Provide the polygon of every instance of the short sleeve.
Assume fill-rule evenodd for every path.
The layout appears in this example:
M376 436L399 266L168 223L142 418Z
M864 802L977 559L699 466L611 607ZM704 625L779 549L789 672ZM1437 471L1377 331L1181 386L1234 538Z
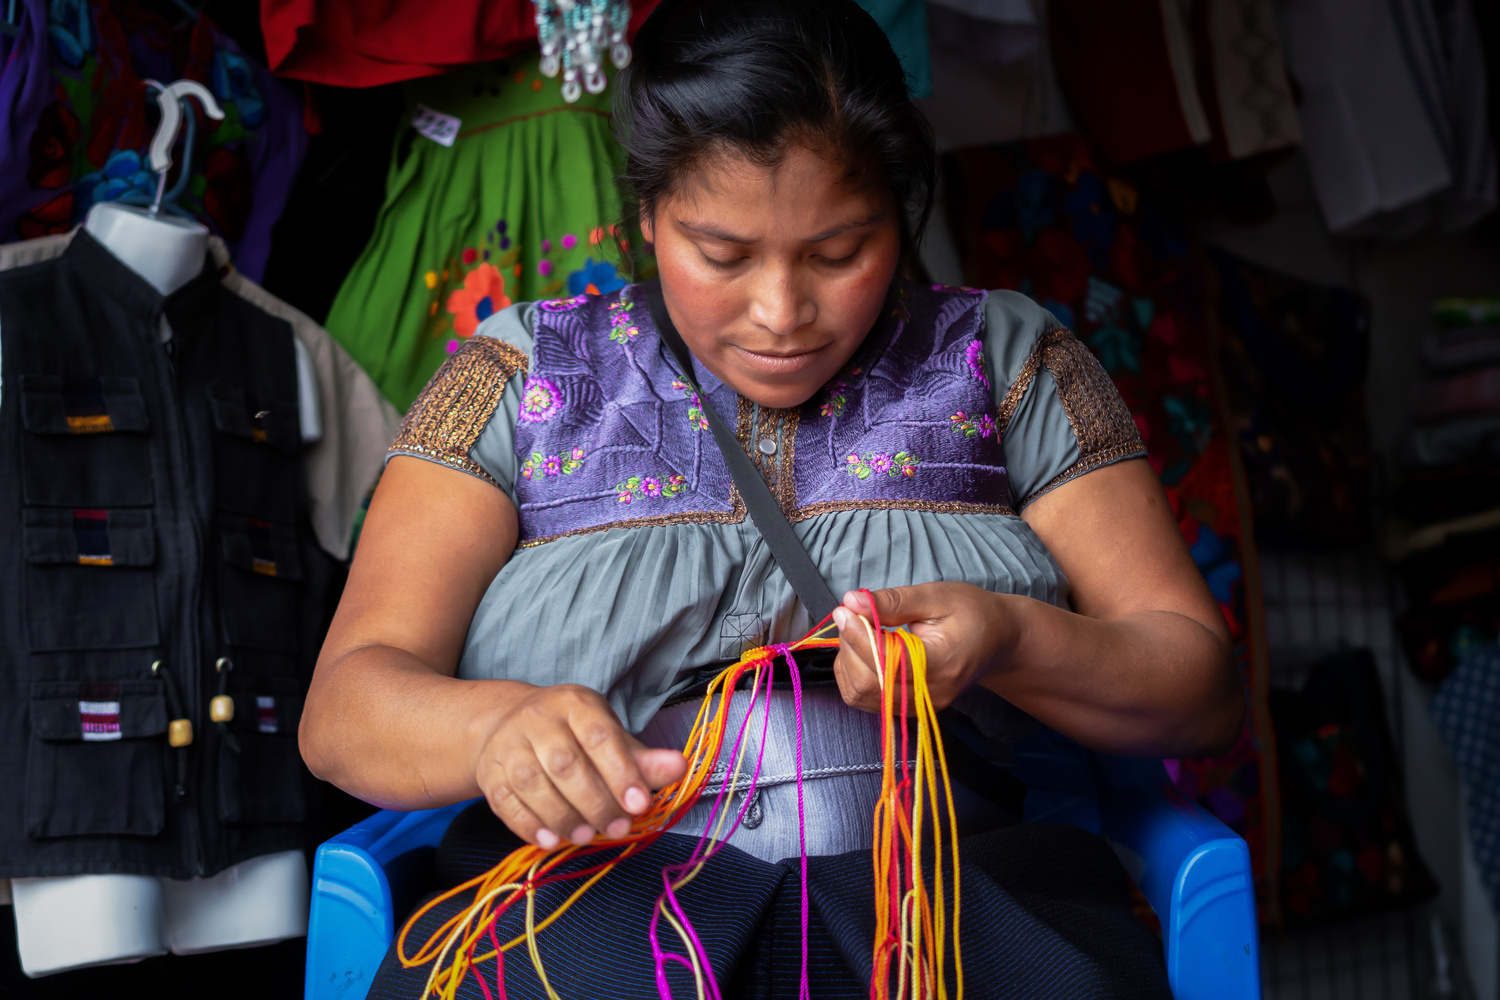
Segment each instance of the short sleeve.
M1019 511L1040 496L1078 476L1125 459L1144 457L1146 450L1132 416L1112 381L1092 353L1048 312L1019 292L992 291L986 305L984 341L994 389L1000 430L1014 506Z
M514 487L518 472L514 441L523 383L534 347L533 305L522 302L488 318L432 378L407 413L386 458L402 455L420 458L473 475L500 488L515 500Z

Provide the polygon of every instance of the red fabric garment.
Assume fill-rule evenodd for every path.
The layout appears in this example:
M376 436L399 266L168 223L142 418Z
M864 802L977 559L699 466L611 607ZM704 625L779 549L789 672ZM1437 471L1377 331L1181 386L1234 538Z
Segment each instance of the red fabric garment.
M1193 80L1175 74L1161 0L1051 0L1048 10L1050 40L1059 81L1080 127L1109 163L1117 165L1198 145L1210 139ZM1191 116L1200 119L1196 131Z
M365 87L442 74L459 66L501 59L537 45L533 3L528 0L444 0L439 11L434 5L406 0L261 0L261 20L270 68L280 76L339 86ZM635 0L629 31L631 37L658 0Z

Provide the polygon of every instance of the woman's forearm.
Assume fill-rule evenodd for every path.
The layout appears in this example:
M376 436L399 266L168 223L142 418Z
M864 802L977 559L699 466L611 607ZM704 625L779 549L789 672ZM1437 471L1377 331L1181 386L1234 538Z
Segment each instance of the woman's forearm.
M335 661L321 663L313 681L299 735L302 754L313 774L372 804L403 810L433 808L480 795L475 772L479 750L512 703L533 686L519 681L463 680L437 673L410 652L388 646L367 646L344 651Z
M1014 646L980 682L1056 730L1098 750L1125 755L1196 756L1226 752L1239 734L1244 710L1243 693L1224 639L1187 615L1161 610L1136 611L1104 621L1016 595L995 595L1000 613L1013 615L1018 624Z

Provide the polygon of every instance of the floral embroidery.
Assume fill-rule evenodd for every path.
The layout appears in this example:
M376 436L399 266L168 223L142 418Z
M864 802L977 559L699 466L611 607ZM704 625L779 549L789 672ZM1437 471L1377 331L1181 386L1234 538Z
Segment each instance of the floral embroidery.
M525 422L536 423L548 420L556 413L561 401L561 392L556 384L547 379L538 377L527 381L520 406L520 419Z
M851 454L846 456L845 472L862 480L869 478L873 475L883 473L891 477L903 476L913 477L921 460L918 457L904 450L891 455L884 453Z
M581 294L569 298L552 301L539 302L539 308L548 312L561 312L570 311L579 307L587 301L588 295Z
M639 334L639 328L633 324L630 314L633 305L623 293L618 300L607 307L610 314L611 329L608 339L622 345Z
M970 342L965 352L965 358L971 373L987 387L991 386L984 367L983 344L979 339Z
M699 395L693 390L692 386L680 379L673 379L672 388L682 392L688 397L690 404L687 415L690 424L698 430L708 430L710 426L702 405Z
M102 169L79 177L74 186L75 201L74 210L81 217L95 204L115 201L127 195L150 196L155 194L157 175L150 170L137 151L128 149L111 152Z
M828 386L829 399L822 404L820 411L823 417L841 417L847 404L847 393L849 386L849 381L862 373L862 368L855 367L842 374Z
M890 315L903 323L909 322L911 318L910 305L911 293L904 282L898 282L896 297Z
M959 411L950 416L950 427L955 433L959 433L969 438L977 437L987 438L994 434L996 429L996 420L989 414L982 414L977 419L970 417L965 411Z
M447 311L454 316L453 325L454 331L464 337L471 336L479 324L495 313L511 305L512 301L505 293L505 280L503 274L491 264L482 263L465 275L463 288L457 289L449 296L446 305Z
M664 479L657 477L632 476L615 486L619 503L628 504L639 498L669 499L687 490L685 477L677 474L672 474Z
M538 452L533 452L530 458L521 466L521 474L524 479L531 480L537 476L554 477L558 475L571 475L580 469L584 463L585 451L582 447L574 447L566 458L557 455L545 456Z

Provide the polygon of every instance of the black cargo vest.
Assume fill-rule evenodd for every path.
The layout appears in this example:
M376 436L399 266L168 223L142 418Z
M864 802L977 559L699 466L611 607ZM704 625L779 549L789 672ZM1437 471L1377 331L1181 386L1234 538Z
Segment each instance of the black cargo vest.
M165 299L82 230L59 258L0 274L0 623L0 877L132 872L178 878L210 875L250 857L303 846L306 781L295 738L304 689L323 629L334 563L317 548L308 520L300 453L296 364L291 327L223 289L211 261L195 280ZM211 722L209 701L221 692L234 700L233 721ZM169 746L169 726L179 718L192 723L192 743ZM172 337L161 339L164 314Z

